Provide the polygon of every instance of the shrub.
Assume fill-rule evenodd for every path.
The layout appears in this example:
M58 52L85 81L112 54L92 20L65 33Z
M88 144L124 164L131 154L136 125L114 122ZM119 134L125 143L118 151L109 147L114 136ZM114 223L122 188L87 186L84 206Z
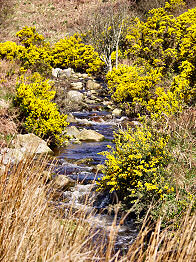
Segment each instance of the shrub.
M188 208L192 205L191 211L195 211L196 201L194 197L195 191L193 184L195 179L195 161L187 159L194 157L192 144L194 140L193 136L185 127L185 131L181 124L175 127L176 130L170 130L167 135L160 130L154 129L151 124L144 121L143 125L137 126L134 131L131 127L126 130L119 130L114 139L115 147L109 147L109 151L103 152L106 157L105 163L102 168L103 174L103 178L98 182L99 190L115 191L123 205L127 209L134 205L134 210L138 217L138 223L151 206L150 214L152 219L156 220L159 216L163 216L163 227L172 222L174 226L178 226L179 222ZM180 132L176 132L178 128ZM186 126L188 122L183 125Z
M46 139L50 139L52 143L63 143L65 138L62 135L63 130L67 125L66 119L67 115L60 115L60 114L55 103L51 102L55 95L55 91L53 91L48 79L47 81L37 73L35 73L26 80L22 77L17 87L17 91L16 95L15 102L20 108L22 117L25 117L24 127L28 132L32 132Z
M36 31L35 27L28 27L26 26L21 29L21 30L16 33L16 35L19 39L22 44L27 48L31 46L32 45L38 45L36 46L44 45L48 45L45 42L44 37L36 32Z
M18 56L21 62L23 67L26 69L30 69L34 72L38 72L44 75L46 75L50 73L52 68L51 66L51 62L52 58L51 59L50 49L46 46L40 46L38 47L34 45L29 46L31 47L25 48L23 50Z
M17 33L17 35L24 46L20 45L18 45L14 42L12 42L8 41L4 43L0 43L0 58L4 59L5 58L9 60L11 60L16 59L20 61L22 66L26 69L31 69L32 71L36 71L46 75L50 72L52 68L51 65L51 54L50 45L44 41L44 38L36 32L35 28L29 27L24 27L22 30Z
M173 1L172 0L170 5L167 1L164 7L162 8L153 9L149 12L149 16L146 22L144 22L137 18L135 19L135 23L131 26L126 37L130 47L126 52L131 56L142 58L152 65L156 67L163 67L166 69L170 69L176 66L175 64L177 59L178 53L178 46L186 31L181 30L180 26L172 13L178 7L183 5L183 0L177 0Z
M10 41L6 41L8 42L0 43L0 58L2 59L6 58L8 60L12 60L18 58L18 54L19 56L20 52L23 52L24 51L24 47L16 44L17 43Z
M164 198L168 193L174 190L170 185L165 168L168 164L170 158L170 154L167 151L166 147L168 138L161 135L155 130L147 128L147 126L138 126L135 131L130 128L124 131L120 130L115 135L114 144L115 142L115 148L110 148L109 152L104 152L106 159L103 169L104 176L99 182L99 189L107 189L111 192L116 191L122 201L129 205L139 199L145 203L145 208L149 205L152 200L157 201Z
M153 95L154 90L155 90L157 85L160 81L161 77L161 72L151 67L146 73L146 68L142 67L122 65L117 68L112 68L114 69L105 76L108 82L108 87L111 93L112 93L112 97L115 101L120 102L129 102L132 112L142 112L142 110L145 110L145 106Z
M62 39L53 46L52 53L53 61L52 63L54 67L56 67L65 68L70 67L78 71L85 71L88 73L99 73L104 64L100 59L98 53L94 51L94 48L90 45L86 45L82 42L82 38L78 35L76 33L75 35Z
M36 31L35 27L27 27L27 26L21 29L16 35L24 46L23 50L19 55L18 53L18 57L22 63L23 67L27 69L31 68L32 71L36 71L45 75L47 75L51 70L52 69L51 64L51 51L50 44L45 42L45 40L43 36L38 34Z

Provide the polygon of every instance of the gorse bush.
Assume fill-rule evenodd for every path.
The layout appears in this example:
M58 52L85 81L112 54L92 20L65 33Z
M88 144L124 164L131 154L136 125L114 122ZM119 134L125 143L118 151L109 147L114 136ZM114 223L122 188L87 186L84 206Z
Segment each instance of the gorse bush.
M9 60L13 60L14 59L20 61L21 65L25 70L30 69L35 72L36 71L46 75L50 72L52 68L51 65L51 57L50 44L45 42L44 38L36 32L35 28L29 27L25 27L17 33L17 37L18 37L22 45L18 45L14 42L8 41L4 43L0 43L0 56L3 60L5 58Z
M150 10L149 12L149 16L146 22L141 21L137 18L129 30L126 37L128 46L127 54L131 56L135 56L146 61L152 65L167 68L172 66L175 70L174 64L177 62L179 51L178 47L187 31L187 30L191 23L195 23L193 19L191 19L191 14L188 22L185 18L184 21L184 25L181 24L178 18L175 18L173 14L172 15L173 10L184 5L184 2L180 0L175 1L171 1L171 3L166 2L164 7Z
M151 66L145 67L132 66L120 65L117 70L115 67L114 69L106 75L109 90L112 95L113 100L118 101L116 102L127 104L129 109L129 113L132 114L140 113L145 114L150 114L152 118L159 119L163 116L168 116L182 110L182 107L185 102L187 103L191 101L195 93L195 89L191 88L189 84L189 76L190 68L188 63L186 68L184 64L184 69L181 74L175 77L174 78L170 88L165 88L161 86L163 81L163 75L161 69L155 69Z
M138 63L147 63L155 67L161 67L164 74L168 72L168 71L178 73L182 71L182 62L189 62L192 67L192 74L194 74L196 64L195 57L195 43L196 29L195 25L196 21L196 8L191 9L176 17L172 14L175 9L185 6L183 0L176 0L174 1L166 2L163 8L152 9L149 13L149 17L145 23L137 18L126 34L127 46L126 54ZM195 80L190 83L193 88L195 84Z
M3 59L17 59L21 62L22 66L26 69L30 69L46 75L50 73L52 66L57 67L64 68L71 67L77 71L85 72L89 73L94 74L100 73L103 68L104 64L101 60L98 54L91 45L87 45L82 42L82 38L76 34L72 36L62 39L53 46L46 42L43 36L37 33L34 27L25 27L16 34L20 41L22 45L17 45L16 43L8 41L4 43L0 43L0 57Z
M194 212L196 202L194 198L194 187L190 185L193 183L195 170L194 163L194 159L192 164L188 162L186 163L188 155L183 153L187 150L192 152L190 148L192 139L191 133L186 134L190 140L183 144L179 139L183 139L186 131L181 131L183 137L178 133L169 131L167 135L160 130L159 131L144 121L143 125L138 126L134 129L129 127L125 130L119 130L115 135L114 141L115 147L109 147L109 151L103 152L106 158L105 162L102 168L103 173L103 177L98 183L99 190L107 190L111 192L115 191L123 205L126 209L134 206L134 211L138 216L138 222L142 219L147 210L151 207L149 214L153 220L157 220L159 216L163 216L162 226L166 226L172 222L174 226L178 226L182 217L188 208L192 206L191 212ZM179 130L183 129L180 125ZM183 173L179 178L180 173Z
M22 44L27 48L33 45L39 46L42 45L47 45L45 41L43 36L37 33L35 27L28 27L26 26L21 29L21 30L16 33L16 35L19 39Z
M79 71L85 71L88 73L99 73L102 68L104 64L101 60L97 52L95 52L93 47L90 45L86 45L82 42L82 38L78 35L76 33L75 35L62 39L54 45L53 49L52 50L53 66L56 67L64 68L71 67L76 70Z
M108 87L111 93L112 93L112 97L115 101L120 102L129 102L130 108L135 113L141 112L143 108L145 111L145 106L153 95L153 92L160 81L161 77L161 73L158 70L151 68L147 73L145 68L143 67L132 66L120 65L117 69L115 68L106 75L106 79L108 83Z
M16 92L15 104L18 105L21 111L22 117L25 117L24 127L28 132L32 132L39 136L46 139L51 139L50 143L62 144L65 140L65 136L63 137L62 133L67 125L66 119L67 117L66 115L60 114L55 103L51 101L55 97L55 92L52 88L48 80L46 80L37 73L35 73L27 79L21 78L18 84Z
M148 206L153 199L157 201L164 198L168 193L174 190L170 185L166 170L165 169L167 166L171 157L167 150L167 144L168 138L160 134L155 130L151 129L144 125L138 127L134 130L130 128L126 130L121 130L115 134L114 142L116 147L112 148L111 147L109 152L104 152L106 159L103 169L104 177L98 182L100 189L109 189L111 192L115 190L123 202L131 204L140 199Z
M14 42L10 41L6 41L8 42L0 43L0 58L2 59L7 58L5 59L10 60L17 59L24 50L26 48L22 47L24 46L18 45Z
M145 23L137 18L129 29L126 36L127 42L127 49L125 53L132 61L133 66L120 66L108 73L106 77L110 91L114 100L118 102L128 102L132 113L147 113L156 119L165 116L169 116L177 112L182 110L185 105L189 105L195 103L196 91L196 82L195 78L196 62L195 58L196 50L195 48L196 44L195 40L196 32L195 22L196 18L196 9L194 8L176 17L171 13L178 8L184 5L182 0L166 2L164 7L151 10L148 18Z
M20 43L24 45L23 51L19 56L18 54L18 58L21 62L23 67L27 69L31 68L30 69L35 72L36 71L45 75L49 74L52 68L51 65L51 51L50 44L46 42L43 36L37 33L35 27L28 27L26 26L15 35L19 38Z

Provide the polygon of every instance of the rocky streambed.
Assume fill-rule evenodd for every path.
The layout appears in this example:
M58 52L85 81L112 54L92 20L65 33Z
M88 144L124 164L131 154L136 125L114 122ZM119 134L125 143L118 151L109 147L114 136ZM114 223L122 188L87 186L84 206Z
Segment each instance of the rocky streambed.
M72 182L70 187L64 191L58 205L65 206L70 205L77 209L88 210L94 214L88 222L94 225L108 234L112 225L114 214L110 214L109 207L113 200L113 196L107 192L101 194L96 192L97 187L96 182L103 175L99 169L99 165L104 163L105 157L100 153L107 150L107 145L112 145L113 136L113 132L120 127L125 126L128 122L134 125L139 124L135 121L130 121L123 113L121 109L115 107L111 100L106 87L103 82L97 81L84 74L77 74L71 73L68 80L60 76L65 74L60 70L59 78L55 79L58 90L56 98L56 102L60 107L62 112L69 112L68 117L70 124L67 128L67 133L70 137L70 143L64 148L56 149L55 152L58 164L54 167L54 172L61 178L67 177L72 181L78 181L74 184ZM133 220L130 219L125 221L123 225L119 226L119 230L116 243L116 248L126 250L136 237L137 231ZM86 200L89 195L94 197L90 206ZM117 225L120 221L120 215L117 221Z

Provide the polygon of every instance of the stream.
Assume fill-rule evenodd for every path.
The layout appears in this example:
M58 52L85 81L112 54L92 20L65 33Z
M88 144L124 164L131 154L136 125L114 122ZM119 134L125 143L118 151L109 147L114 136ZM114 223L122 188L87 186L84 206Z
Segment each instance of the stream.
M68 191L64 191L64 196L67 201L66 205L71 205L78 209L82 208L84 210L95 211L89 222L96 226L97 229L101 229L109 235L110 229L115 215L110 215L107 209L112 200L111 194L100 194L96 193L96 181L102 177L102 173L97 171L96 166L104 163L105 157L99 153L107 150L107 145L112 145L113 135L113 131L118 129L126 118L127 117L120 117L116 118L106 111L87 111L83 112L72 112L78 123L71 124L79 128L77 129L84 128L94 130L104 135L105 140L101 142L84 142L77 144L71 143L65 148L60 149L55 152L56 157L59 163L55 170L55 173L63 174L78 182L75 186ZM123 223L119 228L118 235L116 240L115 249L117 250L126 251L137 235L137 231L133 220L129 219ZM94 205L89 206L85 202L86 196L88 196L90 191L93 191ZM121 217L117 217L117 225L119 222Z

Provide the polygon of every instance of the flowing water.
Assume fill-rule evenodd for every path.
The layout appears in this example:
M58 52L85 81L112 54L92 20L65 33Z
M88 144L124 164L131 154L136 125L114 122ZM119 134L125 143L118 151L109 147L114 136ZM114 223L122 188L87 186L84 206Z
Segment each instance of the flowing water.
M101 112L95 111L89 112L77 112L73 113L77 120L77 124L75 124L77 128L81 128L92 129L104 135L105 140L101 142L84 142L80 144L71 144L55 153L59 163L55 171L57 174L64 174L73 179L78 181L77 185L70 190L64 192L64 197L68 199L66 204L71 205L75 208L91 211L93 209L97 211L91 218L89 222L96 226L98 228L109 234L110 229L114 218L113 215L108 214L107 209L112 200L112 197L110 193L99 195L96 192L96 185L95 181L102 177L102 173L96 171L96 165L104 163L105 157L99 153L107 150L107 145L112 145L113 135L113 131L117 130L121 125L125 117L114 119L108 112L102 111ZM116 249L126 250L136 237L137 231L132 220L130 219L123 224L119 228L116 244ZM93 196L94 198L94 206L88 206L84 199L89 195L89 192L94 192ZM120 222L120 216L117 220L117 224Z

